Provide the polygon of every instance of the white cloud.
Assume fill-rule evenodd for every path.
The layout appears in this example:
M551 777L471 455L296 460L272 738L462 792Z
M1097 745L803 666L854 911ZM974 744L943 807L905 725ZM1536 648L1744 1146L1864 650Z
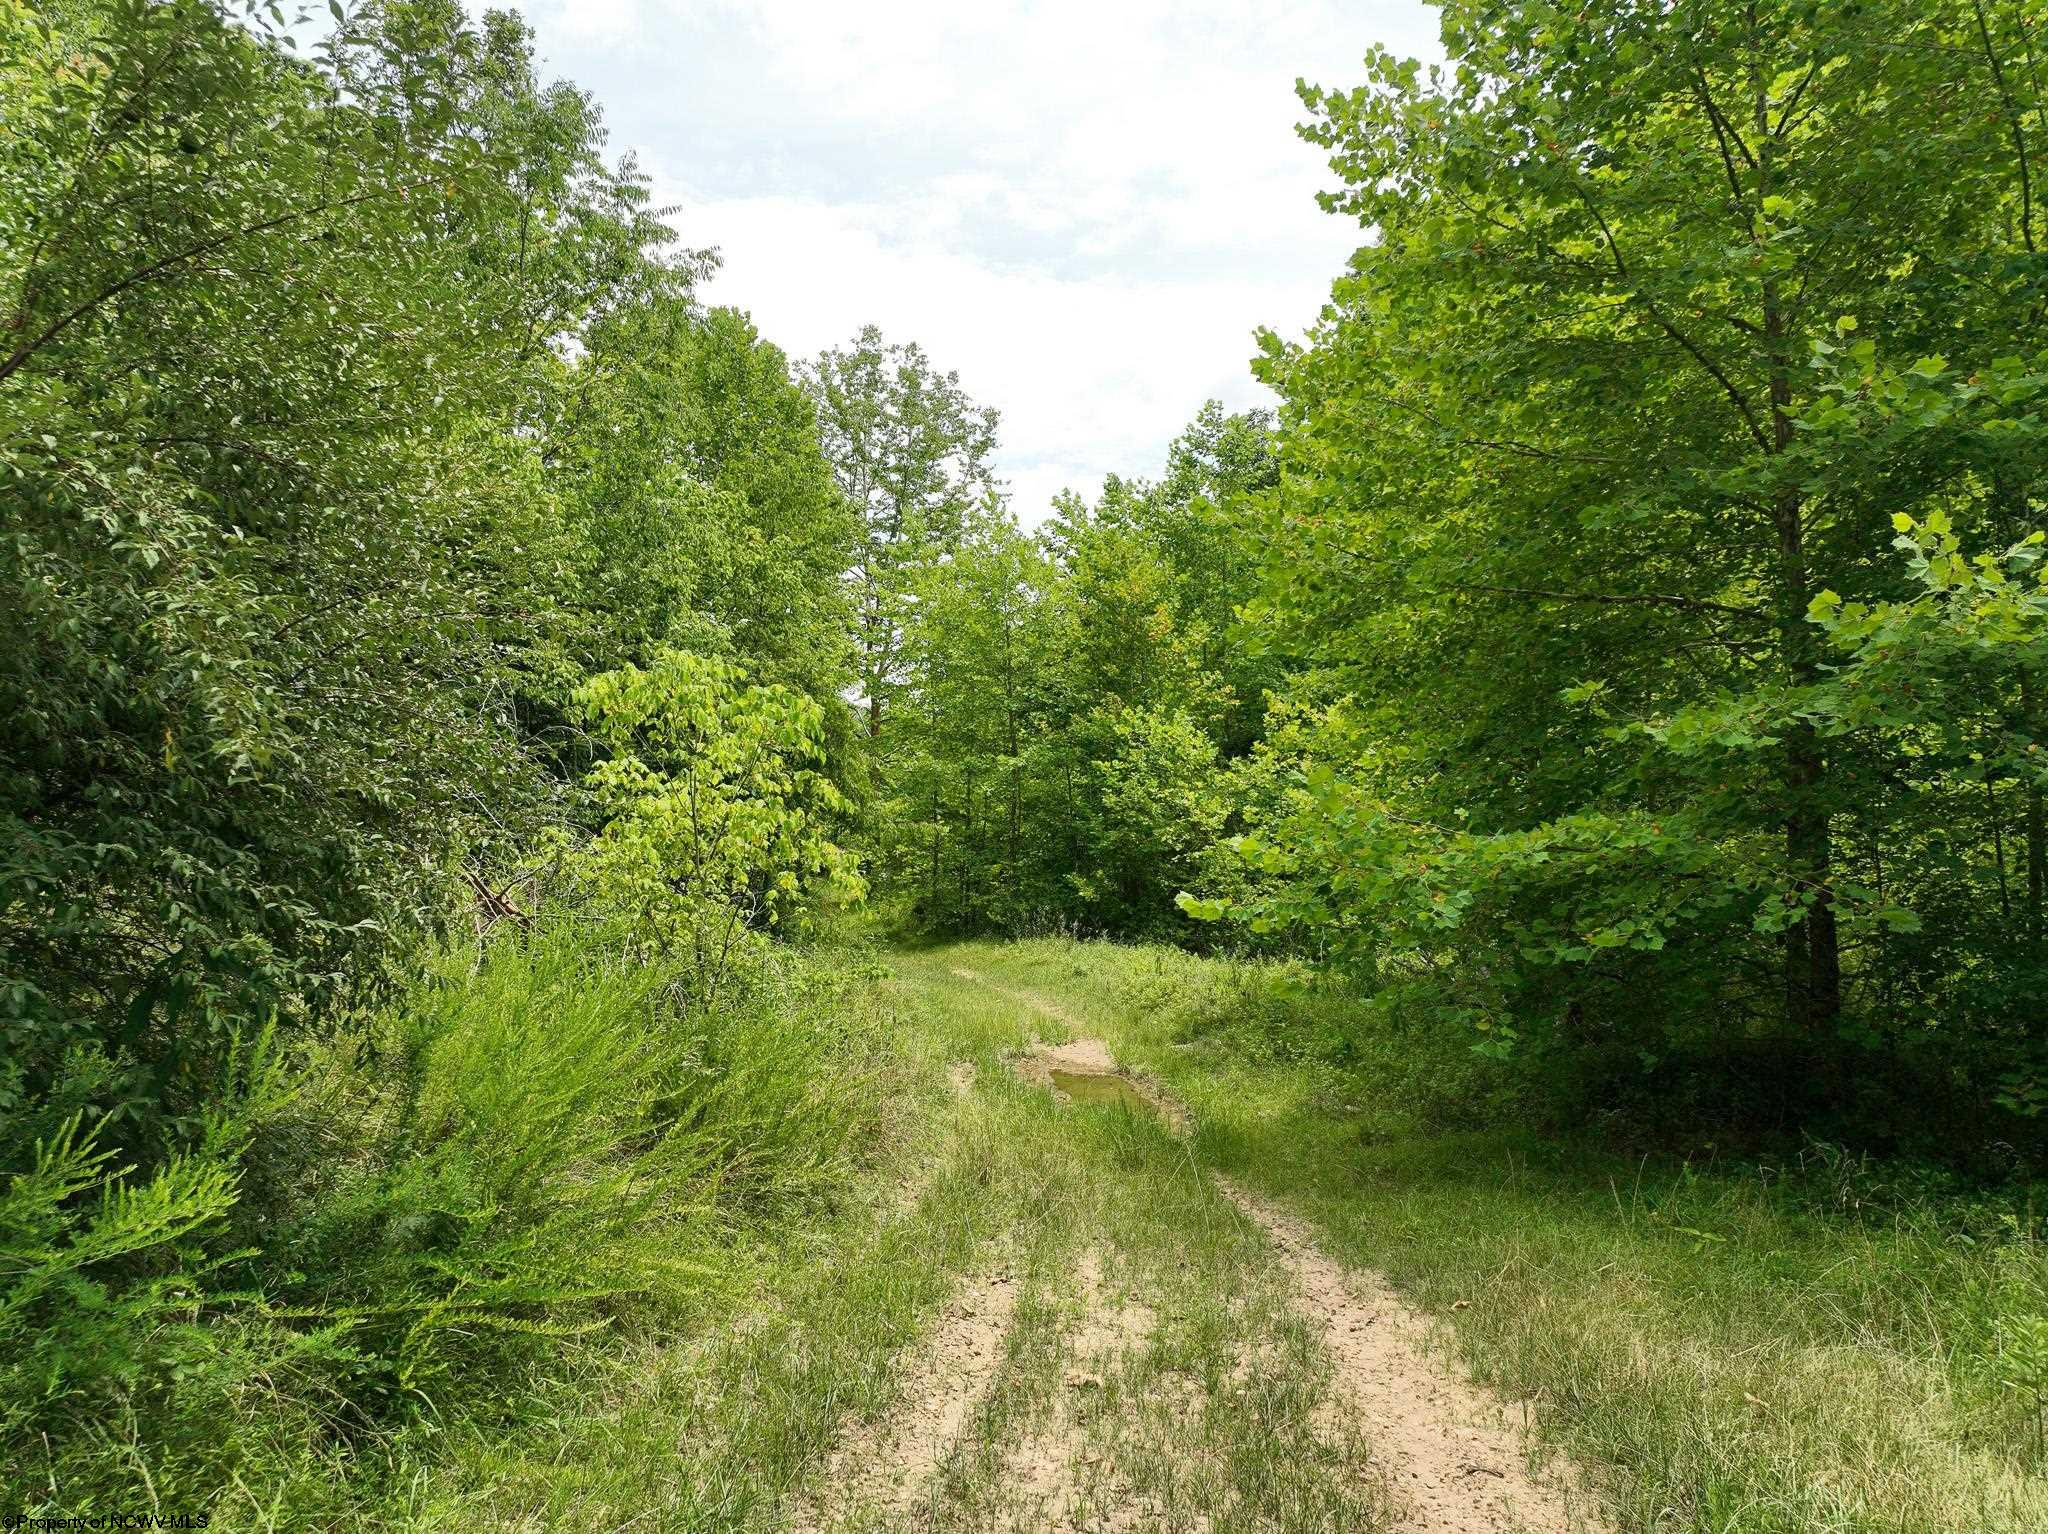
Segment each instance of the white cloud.
M1094 490L1104 472L1142 473L1155 468L1167 442L1207 396L1248 405L1256 396L1243 362L1251 354L1253 317L1299 298L1279 282L1256 290L1237 280L1158 281L1140 276L1067 277L1040 270L999 268L932 241L894 241L890 206L843 208L772 198L694 204L684 214L691 230L718 231L728 266L706 296L750 308L769 335L802 354L843 340L862 323L875 322L890 336L919 338L942 366L957 368L975 397L1002 410L1006 469L1027 518L1064 482Z
M718 245L726 263L704 297L748 308L768 336L800 356L843 341L870 321L894 339L913 339L1004 415L1002 465L1028 521L1062 484L1092 491L1106 472L1154 473L1169 441L1208 396L1238 407L1262 400L1246 369L1258 325L1295 333L1309 322L1359 233L1313 203L1328 178L1317 151L1296 139L1295 77L1348 86L1374 42L1435 58L1434 16L1415 0L1273 6L1195 0L998 0L846 4L844 0L560 0L533 15L548 63L599 95L619 146L638 150L691 245Z

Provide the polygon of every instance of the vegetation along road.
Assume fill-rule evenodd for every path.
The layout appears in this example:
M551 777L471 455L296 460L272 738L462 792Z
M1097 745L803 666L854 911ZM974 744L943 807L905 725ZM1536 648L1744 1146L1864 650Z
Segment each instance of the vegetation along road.
M2044 1534L2048 1529L2048 0L1467 0L535 5L533 20L465 0L0 0L0 1528L778 1534L1065 1530L1197 1534ZM1277 266L1309 250L1285 204L1334 242L1298 298ZM563 53L617 85L611 107L551 73Z
M1283 974L1202 961L1172 950L1044 940L895 952L857 983L888 1046L853 1067L886 1106L853 1207L765 1256L702 1343L678 1348L650 1335L597 1371L512 1446L480 1439L408 1498L402 1525L898 1530L1651 1530L1655 1529L2029 1531L2048 1519L2048 1484L2028 1472L2023 1424L2004 1440L1982 1434L1986 1404L1944 1338L1973 1325L1999 1269L1900 1206L1878 1223L1842 1215L1838 1201L1859 1182L1841 1166L1786 1169L1786 1183L1560 1151L1520 1132L1418 1133L1394 1104L1343 1100L1347 1075L1313 1059L1333 1009Z

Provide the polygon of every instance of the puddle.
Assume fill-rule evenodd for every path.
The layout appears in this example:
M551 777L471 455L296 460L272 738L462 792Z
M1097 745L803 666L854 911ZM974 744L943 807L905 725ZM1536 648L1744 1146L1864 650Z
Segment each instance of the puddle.
M1052 1068L1049 1073L1053 1087L1073 1103L1092 1105L1123 1105L1135 1113L1150 1116L1159 1114L1155 1103L1126 1079L1117 1075Z
M1109 1046L1100 1039L1078 1038L1056 1046L1035 1042L1028 1050L1009 1056L1011 1067L1026 1082L1052 1090L1059 1101L1094 1106L1121 1105L1135 1113L1159 1119L1176 1135L1186 1135L1192 1126L1184 1109L1143 1082L1121 1071Z

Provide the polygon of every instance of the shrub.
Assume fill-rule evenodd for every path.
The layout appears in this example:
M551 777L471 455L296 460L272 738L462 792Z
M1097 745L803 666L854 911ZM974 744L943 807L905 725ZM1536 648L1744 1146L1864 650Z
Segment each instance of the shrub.
M734 1268L733 1247L749 1232L832 1197L871 1122L852 1061L864 1042L845 1014L841 983L787 951L760 958L717 1009L688 1008L677 970L638 962L618 931L555 915L527 935L430 954L395 1000L285 1064L264 1034L244 1050L198 1145L143 1178L108 1153L79 1112L10 1125L9 1143L30 1147L0 1189L0 1457L50 1493L52 1512L143 1490L190 1507L232 1484L285 1486L316 1503L343 1494L338 1469L359 1480L383 1456L403 1457L406 1430L496 1408L506 1389L580 1336L646 1313L679 1314L712 1298ZM77 1095L90 1099L94 1061L79 1061Z
M630 924L634 938L665 959L689 954L688 977L706 1001L715 999L753 931L778 923L810 895L857 902L865 892L853 858L827 837L828 817L844 813L847 803L823 771L825 714L817 701L781 685L744 685L741 667L713 658L667 648L644 669L631 665L593 677L576 692L578 708L611 753L585 783L606 819L594 840L565 858L571 877L597 903Z

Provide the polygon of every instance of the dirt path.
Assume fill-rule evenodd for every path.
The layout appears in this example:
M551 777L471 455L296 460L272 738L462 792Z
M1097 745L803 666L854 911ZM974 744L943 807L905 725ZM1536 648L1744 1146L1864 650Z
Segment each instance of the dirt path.
M1077 1300L1071 1320L1063 1321L1063 1364L1047 1411L1012 1446L1003 1460L1007 1527L1019 1531L1080 1528L1117 1534L1157 1527L1162 1506L1127 1483L1115 1447L1086 1420L1088 1409L1128 1353L1145 1343L1157 1320L1143 1300L1113 1293L1105 1280L1102 1254L1092 1249L1084 1253L1073 1277Z
M937 1472L960 1439L1001 1364L1017 1301L1017 1285L1009 1273L990 1273L966 1285L948 1305L934 1333L906 1369L897 1406L882 1422L851 1427L829 1458L821 1483L822 1495L799 1513L792 1526L802 1534L820 1534L840 1526L848 1512L877 1513L895 1528L919 1503L932 1499Z
M1056 1002L1037 991L1008 988L996 983L977 971L953 965L948 972L955 978L986 987L1007 999L1054 1020L1067 1027L1080 1030L1086 1026L1083 1022Z
M1423 1348L1428 1323L1373 1275L1346 1269L1319 1251L1303 1222L1220 1176L1216 1184L1243 1214L1266 1233L1296 1283L1301 1310L1319 1325L1333 1369L1334 1399L1328 1404L1338 1421L1365 1434L1383 1467L1404 1534L1573 1534L1602 1527L1588 1520L1584 1502L1554 1477L1537 1477L1528 1468L1529 1443L1502 1400L1454 1373Z
M903 1529L1131 1534L1249 1527L1305 1534L1336 1528L1378 1534L1603 1534L1604 1528L1566 1478L1530 1470L1529 1441L1507 1406L1426 1348L1427 1322L1373 1275L1345 1269L1318 1249L1302 1221L1194 1163L1187 1112L1096 1037L1042 1042L1038 1022L1077 1032L1077 1020L1032 990L999 986L972 970L953 967L953 1008L966 996L988 997L978 1042L953 1041L1009 1068L991 1072L954 1053L933 1103L982 1155L988 1202L1015 1201L1003 1238L1020 1260L965 1283L901 1365L895 1401L878 1421L851 1416L792 1526L802 1534ZM1258 1229L1252 1236L1222 1200Z

